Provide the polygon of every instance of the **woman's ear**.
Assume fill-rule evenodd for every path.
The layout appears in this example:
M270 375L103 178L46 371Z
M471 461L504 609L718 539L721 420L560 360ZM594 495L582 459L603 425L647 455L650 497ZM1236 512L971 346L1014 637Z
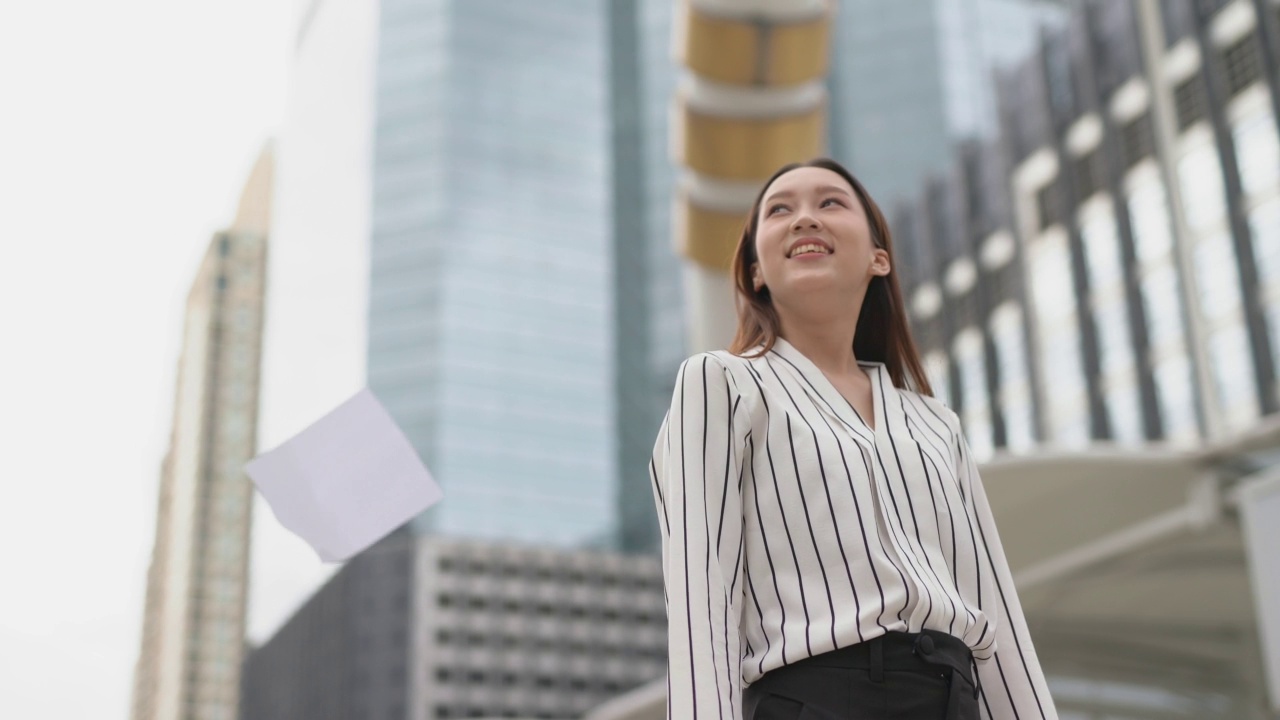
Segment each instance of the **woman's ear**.
M873 256L870 271L873 275L880 276L887 276L891 270L889 255L886 249L880 248L873 248Z
M764 287L764 282L760 271L759 262L755 263L752 263L751 268L752 281L754 290L758 292Z

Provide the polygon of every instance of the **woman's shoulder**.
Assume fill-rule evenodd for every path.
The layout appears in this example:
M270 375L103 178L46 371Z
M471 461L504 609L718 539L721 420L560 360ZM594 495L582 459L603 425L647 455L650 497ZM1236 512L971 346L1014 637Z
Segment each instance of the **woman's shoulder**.
M914 390L900 387L897 391L911 398L921 409L924 414L931 415L946 425L951 431L956 431L960 426L958 415L942 400L931 395L920 393Z
M753 371L751 364L759 358L734 354L726 350L712 350L693 354L682 362L680 374L685 374L692 368L704 368L717 370L729 385L740 393L749 392L755 387L751 380Z

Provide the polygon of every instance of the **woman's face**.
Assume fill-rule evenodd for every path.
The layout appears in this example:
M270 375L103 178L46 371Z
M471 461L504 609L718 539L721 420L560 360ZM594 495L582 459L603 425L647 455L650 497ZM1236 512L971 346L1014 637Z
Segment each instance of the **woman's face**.
M760 208L755 243L757 262L752 269L755 287L768 287L773 300L785 302L811 290L844 290L862 295L873 276L887 275L890 270L888 252L874 245L866 212L848 182L838 174L825 168L801 167L782 175L767 188Z

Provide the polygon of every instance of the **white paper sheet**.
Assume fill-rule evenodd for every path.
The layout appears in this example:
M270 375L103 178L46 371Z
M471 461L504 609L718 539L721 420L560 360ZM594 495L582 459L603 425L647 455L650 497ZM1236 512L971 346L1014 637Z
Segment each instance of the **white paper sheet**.
M367 387L293 438L248 462L245 469L281 523L312 546L324 562L338 562L350 558L443 498L443 494L399 427Z

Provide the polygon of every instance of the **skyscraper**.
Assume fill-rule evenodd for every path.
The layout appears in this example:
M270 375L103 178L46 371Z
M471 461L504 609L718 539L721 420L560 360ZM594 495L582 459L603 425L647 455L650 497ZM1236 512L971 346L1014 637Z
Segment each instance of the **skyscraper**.
M368 368L369 381L443 486L448 499L414 523L422 531L563 545L611 545L615 531L616 471L614 426L610 170L605 2L601 0L531 3L520 0L386 0L380 11L375 118Z
M268 148L257 161L243 192L235 222L213 238L201 262L187 300L169 451L163 461L154 551L148 574L142 645L136 669L132 716L134 720L233 720L237 712L244 631L252 486L241 467L254 455L258 399L258 381L272 157Z
M930 0L926 2L891 2L884 0L841 0L835 20L831 78L831 146L833 154L848 164L880 202L915 193L925 175L943 172L949 164L951 146L965 137L993 136L998 129L992 85L994 71L1033 52L1042 26L1061 26L1066 18L1066 3L1037 0Z

